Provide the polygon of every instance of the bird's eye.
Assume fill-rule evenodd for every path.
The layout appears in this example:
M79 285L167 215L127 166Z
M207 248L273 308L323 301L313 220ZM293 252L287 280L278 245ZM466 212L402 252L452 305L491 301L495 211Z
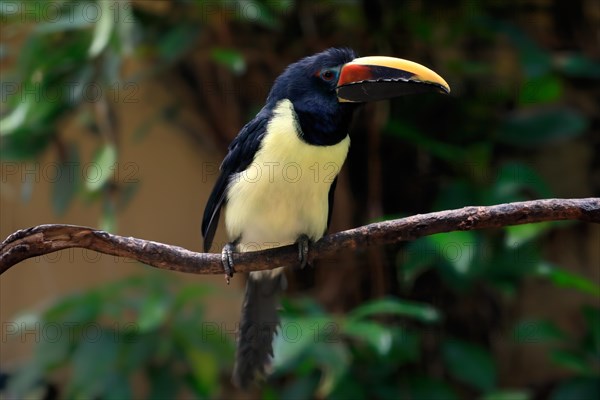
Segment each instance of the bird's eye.
M326 81L330 81L335 77L335 73L333 70L329 69L325 69L321 71L321 78Z

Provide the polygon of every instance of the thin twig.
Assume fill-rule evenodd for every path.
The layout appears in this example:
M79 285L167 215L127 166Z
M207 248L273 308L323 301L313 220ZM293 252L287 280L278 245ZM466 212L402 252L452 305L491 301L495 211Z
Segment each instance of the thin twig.
M553 199L511 203L492 206L470 207L413 216L401 219L375 223L326 236L311 246L309 254L309 262L331 256L342 251L353 251L375 245L396 243L434 234L453 231L482 229L548 221L571 220L600 223L600 198L579 199ZM223 274L220 254L194 252L178 247L136 238L119 236L87 227L49 224L20 230L9 236L0 246L0 275L22 260L73 247L85 248L106 254L130 258L158 268L198 274ZM243 272L270 269L280 266L297 264L297 247L292 245L254 252L234 254L235 272Z

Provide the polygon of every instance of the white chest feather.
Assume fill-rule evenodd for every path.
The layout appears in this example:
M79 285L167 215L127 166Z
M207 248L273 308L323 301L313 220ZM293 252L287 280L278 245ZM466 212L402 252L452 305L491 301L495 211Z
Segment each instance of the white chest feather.
M227 230L231 241L241 236L240 251L251 251L293 243L301 234L305 234L315 241L322 236L326 228L328 212L328 195L331 184L343 165L348 151L350 140L347 135L340 143L330 146L317 146L306 143L299 138L297 131L298 127L292 104L289 100L283 100L278 103L273 116L267 127L267 132L252 164L244 171L233 177L229 185L225 221Z

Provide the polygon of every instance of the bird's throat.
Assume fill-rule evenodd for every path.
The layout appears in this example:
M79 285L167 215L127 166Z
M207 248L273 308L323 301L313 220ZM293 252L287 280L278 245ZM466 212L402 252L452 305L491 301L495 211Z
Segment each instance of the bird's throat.
M354 108L351 106L341 105L340 108L336 108L330 112L325 112L328 110L318 110L320 112L306 111L296 107L294 111L300 128L299 133L302 140L309 144L319 146L332 146L342 141L348 134Z

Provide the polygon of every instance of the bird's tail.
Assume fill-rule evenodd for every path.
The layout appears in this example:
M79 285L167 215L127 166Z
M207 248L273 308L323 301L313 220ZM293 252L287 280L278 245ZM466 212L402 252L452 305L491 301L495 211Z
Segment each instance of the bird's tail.
M239 331L236 358L233 375L233 383L240 388L245 388L258 378L264 376L273 356L273 341L279 321L277 309L279 305L279 295L285 288L287 284L283 268L278 268L271 270L250 272L246 286Z

